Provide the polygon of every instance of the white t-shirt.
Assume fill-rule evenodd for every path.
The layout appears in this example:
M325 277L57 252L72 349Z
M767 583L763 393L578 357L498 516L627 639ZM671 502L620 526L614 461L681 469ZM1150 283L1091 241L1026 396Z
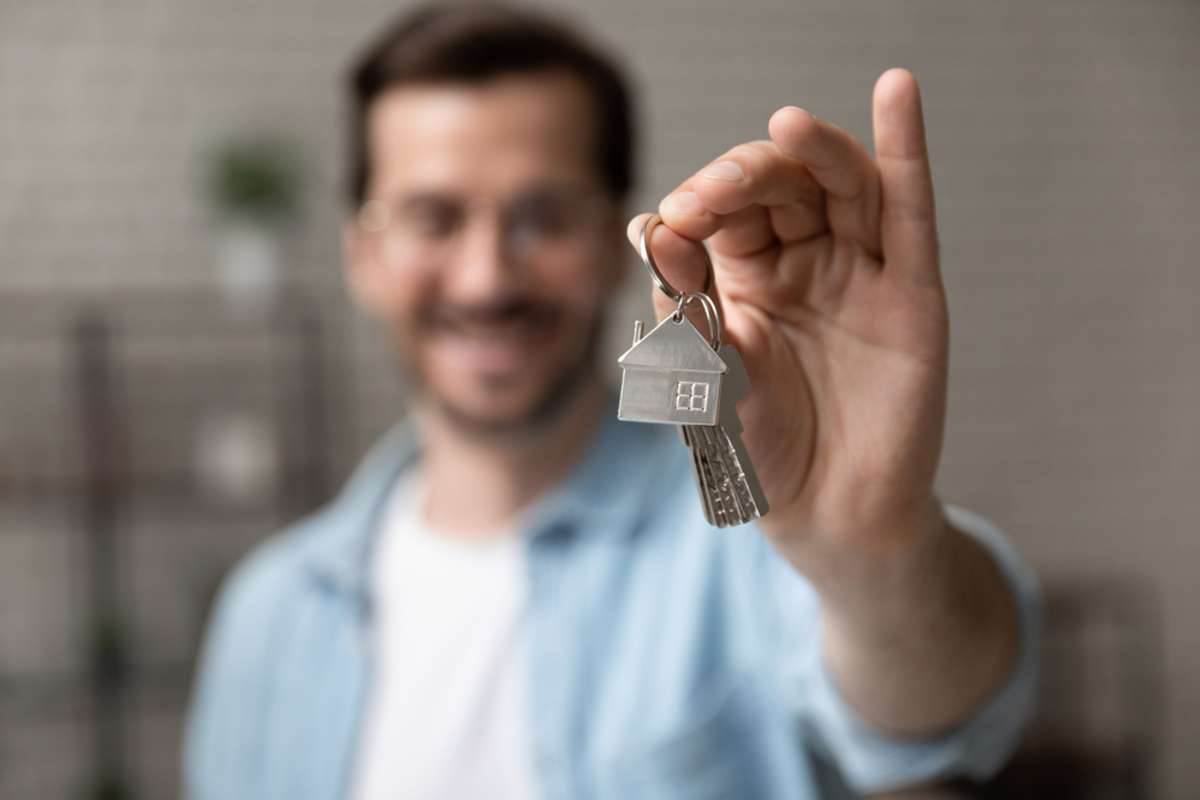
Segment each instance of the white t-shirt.
M475 798L531 798L535 793L528 707L528 631L526 607L528 586L522 538L513 531L497 532L477 541L452 538L430 529L423 516L425 494L419 476L408 473L396 484L383 515L371 569L374 597L374 672L358 753L353 796L358 800L395 800Z

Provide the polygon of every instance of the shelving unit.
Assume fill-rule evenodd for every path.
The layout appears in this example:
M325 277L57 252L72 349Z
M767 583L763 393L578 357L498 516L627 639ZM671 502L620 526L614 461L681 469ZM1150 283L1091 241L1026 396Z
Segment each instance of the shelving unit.
M231 317L215 294L147 290L96 303L29 297L0 299L0 627L0 768L0 797L166 798L177 792L179 736L190 689L192 665L211 597L227 568L257 541L326 500L330 470L329 409L325 327L310 303L295 295L261 320ZM213 475L241 474L245 481L211 485Z

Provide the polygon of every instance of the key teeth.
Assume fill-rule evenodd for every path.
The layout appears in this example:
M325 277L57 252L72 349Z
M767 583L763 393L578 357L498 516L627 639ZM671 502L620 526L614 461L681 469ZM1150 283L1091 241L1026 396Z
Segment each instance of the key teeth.
M767 512L766 503L756 478L743 464L736 447L725 430L718 426L684 426L685 439L692 453L696 478L706 518L710 524L720 528L742 525L760 517Z

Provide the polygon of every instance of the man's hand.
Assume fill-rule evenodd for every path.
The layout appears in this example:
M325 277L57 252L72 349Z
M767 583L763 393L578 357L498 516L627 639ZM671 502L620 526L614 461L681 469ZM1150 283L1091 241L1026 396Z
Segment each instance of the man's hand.
M770 139L738 145L682 183L660 203L661 224L649 242L667 278L683 289L698 289L704 281L707 242L728 340L739 348L754 387L740 406L745 442L772 508L761 526L783 545L789 537L820 537L831 542L877 549L908 540L932 523L933 482L941 447L947 372L947 310L939 273L933 193L917 86L910 74L896 69L880 78L874 97L875 159L849 134L793 106L777 111L769 122ZM661 318L674 309L672 301L655 291L656 310ZM636 236L646 218L639 215L629 228Z
M899 731L923 733L957 723L1008 671L1015 648L1013 603L994 565L976 544L947 525L933 489L943 436L948 354L947 306L940 275L933 192L918 86L908 71L890 70L876 82L873 105L875 158L847 133L795 107L781 108L769 121L769 139L737 145L664 197L650 246L667 279L684 291L702 287L710 253L728 341L738 347L754 387L739 405L745 443L772 509L759 524L786 557L811 579L823 599L825 659L851 700L879 724ZM655 290L656 313L663 318L675 305ZM647 217L633 219L629 233L635 242Z

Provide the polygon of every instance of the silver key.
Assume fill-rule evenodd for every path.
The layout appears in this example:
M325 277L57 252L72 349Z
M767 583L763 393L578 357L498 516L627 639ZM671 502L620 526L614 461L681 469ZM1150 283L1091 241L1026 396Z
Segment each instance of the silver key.
M719 315L712 316L713 336L707 340L683 314L667 317L643 337L640 320L636 325L632 345L618 361L623 370L618 417L625 421L678 425L683 440L691 452L696 479L706 519L715 527L728 527L747 523L767 513L768 505L741 438L742 427L736 412L736 401L750 389L749 379L736 348L719 347Z
M741 438L742 427L736 412L736 402L749 388L749 381L737 350L731 347L722 347L719 354L727 369L722 380L719 421L717 425L681 425L680 431L692 454L696 480L701 495L705 517L710 524L721 528L744 524L760 517L768 511L768 504Z

